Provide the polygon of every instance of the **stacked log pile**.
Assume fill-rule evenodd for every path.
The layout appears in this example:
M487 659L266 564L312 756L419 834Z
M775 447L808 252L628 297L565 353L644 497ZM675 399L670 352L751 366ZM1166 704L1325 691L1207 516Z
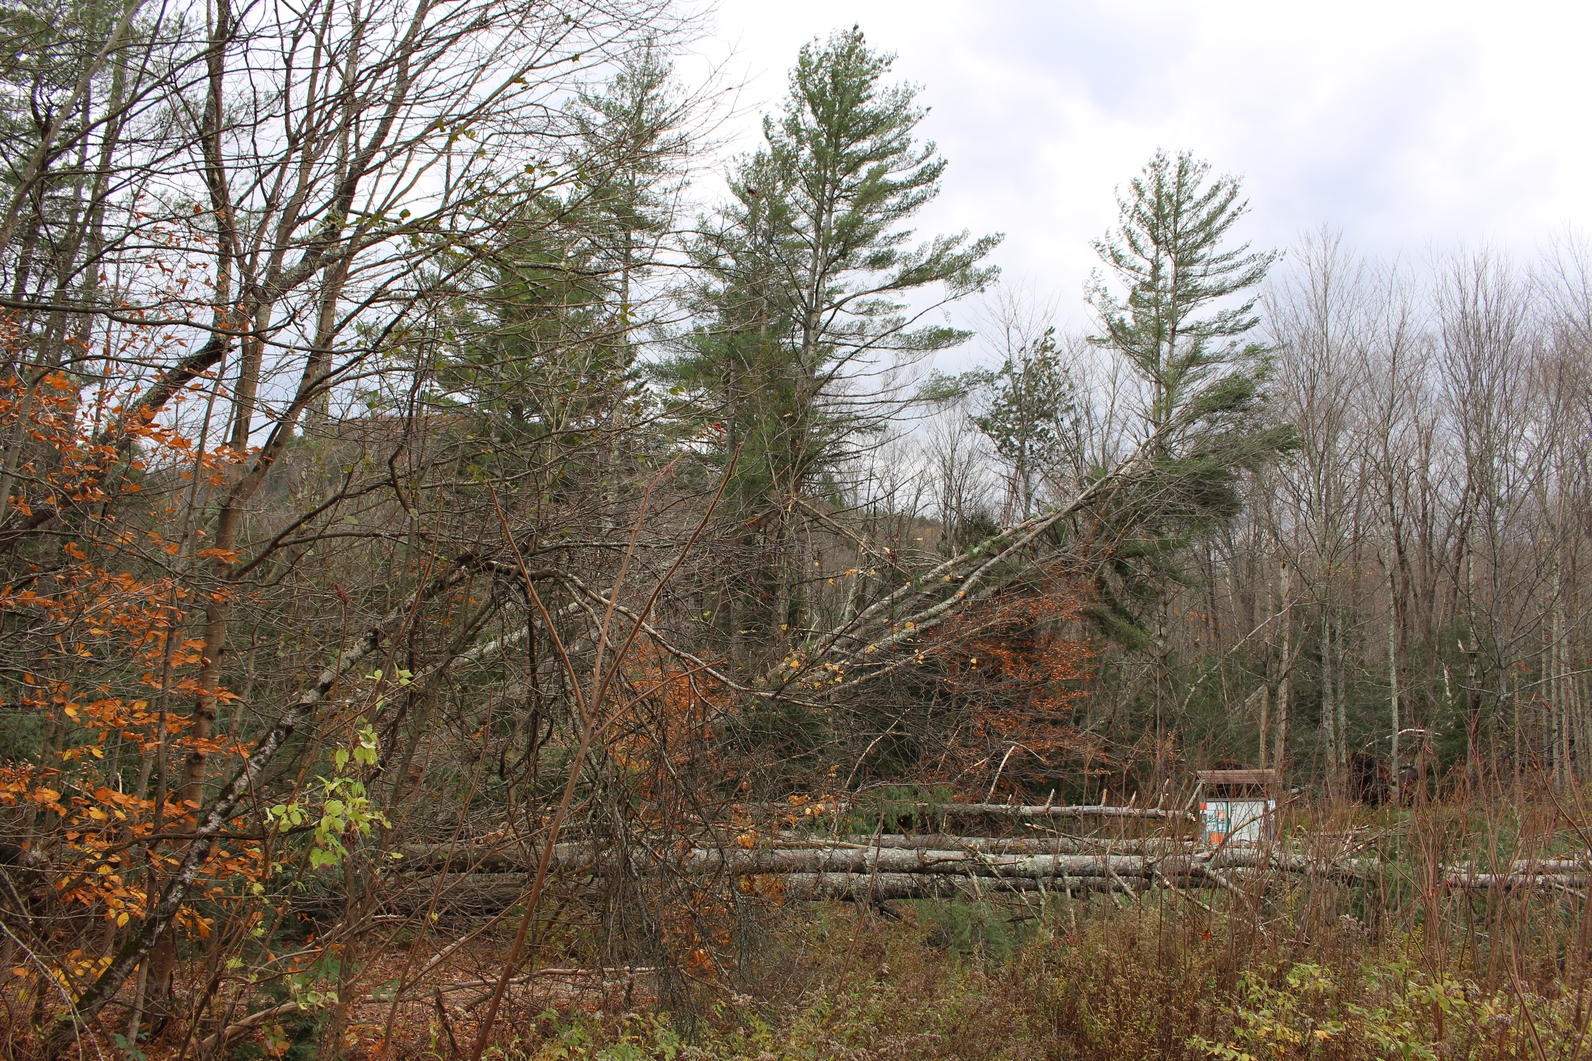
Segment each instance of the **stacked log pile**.
M617 872L642 875L669 873L727 879L740 891L784 899L842 899L868 902L1006 892L1139 892L1154 888L1265 888L1287 879L1318 879L1350 884L1373 884L1413 878L1412 868L1364 855L1329 856L1292 850L1283 845L1206 847L1185 837L1157 836L1123 840L1081 836L1007 837L889 834L825 837L782 832L757 836L743 833L719 846L633 846L622 852L599 844L574 842L555 845L549 869L567 879L590 879ZM396 872L435 896L470 896L470 905L492 906L517 901L528 872L542 853L530 846L417 845L403 850ZM1553 858L1486 865L1464 862L1446 865L1420 883L1445 889L1549 889L1560 892L1585 890L1592 875L1592 859ZM1150 818L1171 823L1189 817L1185 812L1113 807L1009 807L992 803L933 807L940 820L1002 816L1029 821L1090 817Z

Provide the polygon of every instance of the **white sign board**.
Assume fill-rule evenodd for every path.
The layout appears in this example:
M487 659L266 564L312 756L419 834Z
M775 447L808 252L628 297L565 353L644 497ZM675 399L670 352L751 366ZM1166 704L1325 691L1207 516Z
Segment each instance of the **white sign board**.
M1207 844L1218 847L1226 843L1257 844L1271 839L1273 814L1277 803L1270 799L1249 798L1245 799L1206 799L1200 806L1202 824Z

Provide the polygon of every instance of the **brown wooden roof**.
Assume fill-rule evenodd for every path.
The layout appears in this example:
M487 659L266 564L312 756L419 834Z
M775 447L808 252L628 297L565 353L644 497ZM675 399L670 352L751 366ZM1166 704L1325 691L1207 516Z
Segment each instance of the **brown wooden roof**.
M1280 783L1279 771L1272 769L1220 769L1198 771L1195 776L1200 784L1207 787L1239 787L1272 788Z

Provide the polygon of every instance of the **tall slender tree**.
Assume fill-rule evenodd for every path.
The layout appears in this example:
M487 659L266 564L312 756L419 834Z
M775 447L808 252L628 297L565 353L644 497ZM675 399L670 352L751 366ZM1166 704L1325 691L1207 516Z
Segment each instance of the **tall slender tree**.
M1095 244L1105 269L1093 277L1088 294L1100 328L1091 341L1121 357L1139 379L1142 398L1140 425L1142 463L1132 489L1114 492L1108 511L1096 514L1110 543L1101 571L1094 613L1111 634L1150 653L1156 732L1164 733L1173 700L1164 611L1168 585L1188 578L1181 546L1239 512L1239 477L1269 461L1292 442L1292 431L1269 418L1261 392L1267 369L1267 349L1248 337L1257 325L1258 287L1278 255L1231 242L1231 230L1247 209L1237 178L1211 175L1209 164L1183 152L1175 156L1158 151L1119 197L1119 226Z
M721 433L724 454L739 454L727 506L761 571L728 619L764 644L804 624L798 558L802 504L835 500L844 468L897 414L906 395L889 387L886 376L903 362L963 342L967 332L922 321L934 307L981 287L993 273L980 265L997 237L942 236L916 244L907 222L938 193L946 162L914 134L924 115L912 86L887 82L893 57L871 50L856 27L804 46L790 78L790 91L781 115L764 119L764 147L739 162L731 178L731 202L709 222L692 255L704 279L695 294L699 321L679 354L658 370ZM939 290L939 298L918 295L925 289Z

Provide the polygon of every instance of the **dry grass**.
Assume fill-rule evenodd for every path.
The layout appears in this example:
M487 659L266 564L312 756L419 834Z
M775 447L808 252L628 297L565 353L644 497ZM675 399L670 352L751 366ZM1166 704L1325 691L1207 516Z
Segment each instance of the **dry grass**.
M1581 808L1494 800L1391 809L1293 807L1286 826L1290 847L1330 858L1376 858L1379 873L1355 883L1311 876L1233 876L1230 890L1155 890L1139 896L1009 896L997 901L898 903L887 913L845 904L742 905L715 967L688 962L654 973L538 978L514 985L494 1026L493 1055L503 1061L728 1061L999 1059L1014 1061L1130 1061L1155 1058L1300 1059L1402 1058L1559 1061L1590 1057L1592 914L1584 887L1535 886L1479 891L1440 887L1441 867L1468 859L1480 870L1504 870L1519 860L1586 852ZM502 961L502 940L485 933L419 982L409 981L467 922L415 928L401 943L393 936L359 941L346 982L361 1001L283 1008L281 998L237 997L228 1004L232 1022L274 1006L283 1011L238 1031L223 1053L195 1052L219 1016L190 1036L177 1027L140 1045L150 1061L188 1056L449 1059L469 1047ZM572 929L541 964L581 965L597 952ZM25 1050L26 1007L13 988L5 999L15 1053ZM410 984L398 1002L381 993L393 983ZM107 1034L100 1056L127 1056Z

